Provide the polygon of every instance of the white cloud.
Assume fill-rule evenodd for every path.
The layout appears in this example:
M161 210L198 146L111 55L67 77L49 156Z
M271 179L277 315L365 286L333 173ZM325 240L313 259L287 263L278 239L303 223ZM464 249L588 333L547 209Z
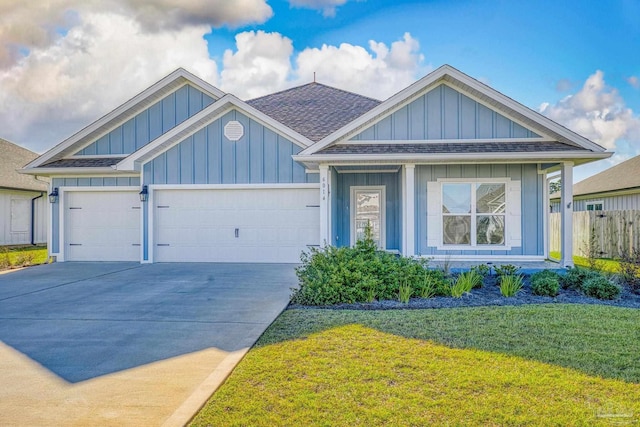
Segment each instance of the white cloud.
M554 105L545 103L540 106L541 113L562 124L608 149L614 149L619 141L623 140L640 143L640 117L628 108L616 89L606 85L603 72L598 70L586 80L582 88L575 94L566 97Z
M210 30L208 26L195 26L179 31L166 31L158 33L141 33L139 22L117 14L90 13L83 15L81 24L74 27L52 46L32 49L29 55L10 68L0 72L0 127L3 137L20 142L37 151L49 148L59 141L117 106L182 65L213 84L217 84L217 65L209 58L206 41L201 37Z
M318 82L362 94L379 99L385 99L415 81L419 74L425 71L422 65L424 57L419 51L419 43L409 33L405 33L403 39L392 43L389 48L386 44L373 41L369 41L369 51L363 47L344 43L339 46L324 45L320 48L307 48L299 54L296 61L297 68L296 72L298 81L303 82L312 81L314 71Z
M86 14L95 13L113 13L128 16L140 23L139 33L168 31L191 27L199 27L203 25L218 27L225 25L235 27L251 23L262 23L272 16L272 10L265 0L124 0L56 0L40 1L0 0L0 69L12 66L24 56L24 51L52 46L68 31L81 24L82 17Z
M322 11L322 12L325 17L334 17L336 13L336 7L344 4L349 0L289 0L290 6L298 8L304 8L318 10Z
M236 52L229 50L225 51L223 58L224 69L221 73L221 89L243 98L253 98L280 90L285 87L291 72L291 64L290 59L293 52L293 45L291 40L277 33L270 33L249 31L236 35Z
M640 89L640 78L636 76L630 76L632 77L628 77L626 80L632 87L636 89Z

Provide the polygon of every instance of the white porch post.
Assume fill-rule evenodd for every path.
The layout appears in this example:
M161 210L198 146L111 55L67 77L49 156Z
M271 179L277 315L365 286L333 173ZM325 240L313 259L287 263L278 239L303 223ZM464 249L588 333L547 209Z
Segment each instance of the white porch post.
M415 164L406 164L403 169L404 177L403 181L404 187L403 198L404 204L403 227L403 254L406 256L415 256Z
M330 181L329 166L325 164L319 164L320 176L320 246L323 247L332 243L330 237L330 213L330 196L329 192L330 186Z
M573 188L573 162L563 162L561 172L561 209L562 214L561 221L562 225L561 264L564 267L572 267L573 265Z

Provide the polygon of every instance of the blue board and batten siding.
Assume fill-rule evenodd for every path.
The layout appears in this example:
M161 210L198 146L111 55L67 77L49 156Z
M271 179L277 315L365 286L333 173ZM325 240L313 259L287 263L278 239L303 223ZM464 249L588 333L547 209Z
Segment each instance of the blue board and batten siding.
M297 154L302 148L234 109L145 164L143 168L143 184L226 184L317 183L320 175L306 173L304 167L292 159L292 155ZM228 140L224 135L224 125L232 120L240 122L244 128L244 136L236 142Z
M543 175L537 173L537 164L484 164L482 165L450 165L416 166L416 253L423 256L444 255L459 255L472 256L479 255L532 256L544 256L545 252L544 243L544 214L542 209L545 180ZM507 251L491 250L456 250L444 251L427 245L427 182L436 181L440 178L504 178L504 176L521 182L521 214L522 246L514 247Z
M332 227L334 244L339 247L352 245L356 243L350 241L351 227L350 202L352 186L385 186L385 216L386 250L401 250L402 218L401 178L399 172L394 173L333 173L332 178L332 192L336 195L332 200L332 212L333 216Z
M140 186L140 177L92 177L90 178L53 178L52 183L52 188L69 187L103 187L107 186L126 187L132 186L136 187ZM50 205L52 210L51 239L51 248L49 249L51 253L60 253L60 203L55 203Z
M539 135L457 91L445 85L440 85L353 137L352 140L430 140L453 139L485 139L508 138L537 138Z
M213 98L189 85L185 85L162 99L123 124L76 153L76 155L113 155L130 154L184 121L201 111L214 102Z

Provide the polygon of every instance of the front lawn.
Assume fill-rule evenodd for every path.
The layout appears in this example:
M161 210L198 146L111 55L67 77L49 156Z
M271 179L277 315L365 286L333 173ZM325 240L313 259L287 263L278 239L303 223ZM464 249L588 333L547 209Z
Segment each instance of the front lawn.
M609 425L613 422L640 423L640 310L601 306L555 304L551 305L414 310L362 311L305 309L284 311L192 422L194 426L273 425Z
M47 262L48 258L47 248L42 246L0 246L0 270L15 268L32 265L38 265Z

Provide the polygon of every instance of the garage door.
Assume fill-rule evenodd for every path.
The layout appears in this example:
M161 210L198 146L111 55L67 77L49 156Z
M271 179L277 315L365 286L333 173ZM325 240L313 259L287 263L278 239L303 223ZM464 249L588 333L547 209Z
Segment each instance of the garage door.
M67 192L65 202L65 260L70 261L140 261L140 202L137 192L127 191L107 192Z
M319 189L246 189L242 190L158 190L154 192L155 262L299 262L301 251L319 243Z

